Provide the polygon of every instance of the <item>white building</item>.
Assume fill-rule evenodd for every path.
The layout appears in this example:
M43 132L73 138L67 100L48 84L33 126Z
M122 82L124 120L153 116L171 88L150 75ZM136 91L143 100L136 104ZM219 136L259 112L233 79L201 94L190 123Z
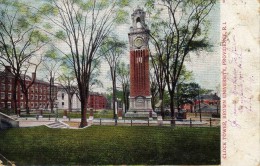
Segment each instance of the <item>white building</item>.
M58 109L68 110L69 108L69 100L68 95L65 89L61 87L59 87L58 90L57 97L57 101L56 101ZM72 111L80 111L81 107L81 105L80 101L77 96L76 93L75 93L72 98Z

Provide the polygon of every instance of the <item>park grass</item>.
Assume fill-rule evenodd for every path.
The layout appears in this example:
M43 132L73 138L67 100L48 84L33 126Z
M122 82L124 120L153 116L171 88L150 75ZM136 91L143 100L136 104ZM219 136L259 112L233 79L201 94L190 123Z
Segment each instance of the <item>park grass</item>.
M84 165L100 165L115 164L119 165L140 164L150 165L167 164L199 164L203 165L216 164L220 164L220 128L198 128L178 127L174 128L170 127L166 127L124 126L94 126L83 129L76 130L68 129L52 129L42 126L41 127L23 128L19 128L0 131L0 153L10 160L19 165L51 165L55 164L68 165L73 165L77 164Z

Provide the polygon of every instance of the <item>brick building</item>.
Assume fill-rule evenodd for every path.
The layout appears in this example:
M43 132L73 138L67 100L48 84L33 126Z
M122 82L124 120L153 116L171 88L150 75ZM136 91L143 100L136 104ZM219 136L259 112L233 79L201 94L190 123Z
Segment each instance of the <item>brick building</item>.
M49 101L50 95L50 87L49 83L35 78L33 85L29 88L28 93L28 106L30 110L35 110L46 109L50 108L50 99ZM1 93L0 102L0 109L13 109L14 107L14 102L12 99L12 94L14 87L14 75L12 74L10 66L6 66L4 71L0 72L0 95ZM18 83L16 95L17 95L17 106L18 110L22 110L25 109L26 103L25 97L21 90L21 87L19 83ZM33 72L31 77L27 75L26 74L25 79L26 85L28 85L32 82L33 78L37 76ZM56 86L52 86L52 96L51 98L56 99L57 93L57 88ZM54 107L56 107L56 105L54 102Z
M198 97L197 97L194 102L192 102L181 105L181 109L183 109L189 112L199 111L199 105L202 112L217 112L218 109L220 109L220 97L219 97L215 94L210 94L208 95L200 95L200 101Z
M93 108L94 110L101 109L106 109L107 107L107 100L105 96L105 95L99 93L93 92L91 92L88 98L88 103L87 108ZM58 90L57 99L57 107L60 109L68 110L69 106L69 100L68 95L66 91L63 87L59 86ZM80 111L81 109L81 103L78 97L77 92L72 96L72 111Z
M94 110L99 109L106 109L107 105L107 100L105 96L105 95L98 93L92 93L89 95L88 102L88 108L93 108Z

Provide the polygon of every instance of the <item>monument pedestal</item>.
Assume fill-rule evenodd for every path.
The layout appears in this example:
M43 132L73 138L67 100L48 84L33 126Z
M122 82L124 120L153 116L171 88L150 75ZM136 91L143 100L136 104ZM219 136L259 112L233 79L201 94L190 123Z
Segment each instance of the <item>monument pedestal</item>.
M136 97L129 97L129 104L130 102L129 110L125 115L125 117L146 117L148 118L153 117L157 117L157 114L152 110L151 103L151 96L138 96Z

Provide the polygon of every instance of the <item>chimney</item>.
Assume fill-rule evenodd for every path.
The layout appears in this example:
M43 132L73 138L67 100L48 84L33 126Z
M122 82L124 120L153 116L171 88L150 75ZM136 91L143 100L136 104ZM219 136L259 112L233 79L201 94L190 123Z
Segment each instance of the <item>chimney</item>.
M11 72L11 66L5 66L5 71L12 73Z
M36 79L36 73L34 71L32 74L32 80Z

